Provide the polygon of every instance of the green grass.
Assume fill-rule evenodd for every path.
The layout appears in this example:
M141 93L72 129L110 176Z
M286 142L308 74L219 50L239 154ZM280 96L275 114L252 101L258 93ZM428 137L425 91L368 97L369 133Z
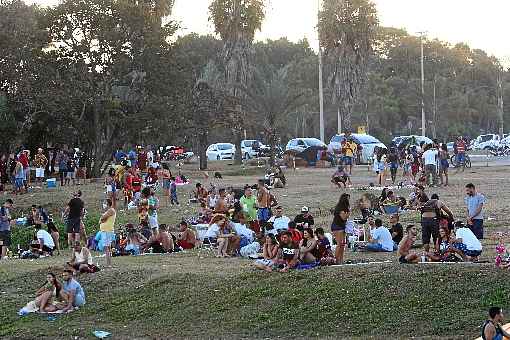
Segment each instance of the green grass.
M12 260L0 262L0 338L27 339L93 339L92 330L110 331L115 339L209 338L308 338L405 339L412 337L436 339L470 339L479 336L479 328L490 306L497 305L509 309L510 284L507 271L496 270L492 263L496 231L506 231L509 212L504 195L510 188L506 178L507 168L489 168L477 168L451 178L452 187L435 189L458 217L464 214L463 192L465 183L474 182L487 197L486 215L495 218L486 224L487 237L482 259L491 263L483 265L398 265L395 254L378 254L346 253L347 259L392 260L390 264L357 267L325 268L301 272L265 274L251 269L251 261L236 259L217 259L204 251L160 257L154 256L114 258L114 269L78 277L87 292L87 306L52 322L40 314L19 318L16 311L34 298L34 292L42 284L47 271L60 273L69 255L38 260ZM294 172L287 170L288 188L273 191L288 216L294 216L304 204L309 206L316 218L316 223L327 230L332 219L328 211L334 204L341 192L329 184L330 169L305 169ZM70 197L73 187L49 191L43 190L15 198L14 216L29 211L31 204L41 204L56 217ZM254 183L264 172L259 168L241 169L237 167L213 164L225 177L221 180L210 179L217 186L241 186ZM97 227L103 190L99 182L80 186L88 210L87 231L90 236ZM167 206L164 202L159 214L160 223L171 225L196 212L196 206L184 204L179 208ZM355 185L364 185L373 179L373 175L357 167L353 179ZM119 212L117 226L136 221L136 211ZM31 229L15 228L12 239L23 241L31 237ZM195 184L198 180L207 185L202 172L189 169L184 171ZM402 215L403 224L420 222L417 214ZM180 200L184 202L193 185L179 188ZM364 192L351 190L352 203ZM398 194L409 195L409 189L401 189Z
M39 314L20 318L15 313L21 303L30 298L30 292L43 280L46 272L55 267L31 264L26 270L3 272L0 281L0 287L21 295L4 294L5 312L0 318L0 337L29 338L40 336L49 338L90 337L92 331L98 329L110 331L117 338L144 338L181 337L204 338L245 337L254 338L338 337L408 338L411 333L434 338L455 338L462 339L475 337L488 307L496 303L507 309L510 286L505 272L494 273L492 266L404 266L393 264L362 268L328 268L285 274L267 274L245 268L249 261L233 260L200 259L193 253L174 256L114 259L119 269L79 277L87 292L87 306L79 311L59 317L52 323ZM226 262L241 269L221 269ZM32 280L25 280L29 272Z

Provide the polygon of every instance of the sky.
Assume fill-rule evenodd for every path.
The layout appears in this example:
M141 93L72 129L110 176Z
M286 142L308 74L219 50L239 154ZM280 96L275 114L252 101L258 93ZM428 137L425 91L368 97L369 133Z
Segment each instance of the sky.
M377 6L381 25L406 29L411 35L421 31L426 31L429 38L437 38L455 44L459 42L466 42L473 48L483 49L489 54L494 55L499 58L507 65L510 61L510 44L504 35L508 31L507 16L510 11L510 0L372 0ZM317 10L317 0L266 0L267 4L266 18L261 31L256 35L257 40L276 39L285 36L292 42L306 37L315 49L318 45L316 32ZM213 33L213 26L208 21L208 6L211 0L176 0L172 18L180 23L182 27L178 34L184 34L194 32L202 34ZM28 3L37 3L43 5L56 5L59 0L27 0Z

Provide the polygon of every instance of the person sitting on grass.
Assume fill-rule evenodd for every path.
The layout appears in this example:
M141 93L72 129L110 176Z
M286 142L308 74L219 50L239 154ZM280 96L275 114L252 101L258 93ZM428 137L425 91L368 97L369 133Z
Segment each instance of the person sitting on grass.
M177 245L186 250L187 249L193 249L195 246L197 241L196 238L195 232L188 227L188 223L185 221L181 221L179 225L179 231L177 234Z
M302 232L304 231L304 228L313 227L315 223L314 220L313 216L310 214L309 209L307 206L303 206L301 210L301 213L297 215L294 219L294 221L296 224L298 229Z
M263 245L263 259L256 260L254 266L259 269L264 270L271 273L275 264L275 260L277 259L279 248L278 242L273 234L267 234L265 237L265 241Z
M307 264L314 263L318 260L319 255L317 245L318 243L314 236L313 230L310 228L305 228L303 234L303 239L300 241L299 246L300 261Z
M92 273L97 271L97 267L94 265L91 253L87 247L81 245L80 242L75 242L74 249L71 260L67 263L75 272L86 273Z
M51 235L47 231L43 229L41 224L36 224L35 227L36 232L37 244L34 244L32 251L40 255L53 255L53 251L55 247L54 241Z
M217 257L229 257L228 251L229 247L229 241L234 235L230 227L229 222L226 217L217 223L219 228L217 234L218 248Z
M63 273L63 286L60 294L65 303L61 308L63 312L67 312L71 310L76 307L83 307L86 301L85 298L85 293L82 287L73 277L73 271L69 269L65 269Z
M417 229L415 225L408 225L406 229L406 234L402 240L399 245L398 251L399 261L400 263L405 264L418 263L421 257L415 253L410 252L410 250L413 246L416 241L417 237Z
M292 240L292 234L288 231L286 231L281 234L280 239L280 247L277 259L277 263L280 269L280 272L286 272L290 270L295 268L299 263L299 249Z
M343 166L338 166L337 170L335 172L332 176L331 181L334 184L339 188L346 188L347 184L352 185L349 174L345 171Z
M133 255L140 255L141 251L144 247L147 242L147 238L146 238L138 231L136 229L133 225L134 224L128 224L126 225L127 237L127 244L125 250L127 252L128 252Z
M330 241L325 235L323 228L316 228L315 233L317 239L318 259L321 265L326 266L335 264L336 260L333 253Z
M152 247L152 253L156 253L160 254L174 252L174 244L173 239L168 232L166 224L160 224L159 229L153 229L153 234L145 246L145 251Z
M288 225L288 231L291 233L292 237L292 241L297 244L299 244L303 238L303 234L299 229L298 231L297 226L295 222L291 221Z
M271 223L273 228L270 230L266 230L267 234L268 233L278 234L281 231L288 230L289 222L291 221L289 217L283 215L283 209L281 206L277 206L275 210L275 215L270 218L269 218L268 222Z
M504 319L503 312L501 307L491 307L489 310L489 319L482 325L481 330L482 336L480 337L484 340L502 340L505 338L510 338L510 334L502 328L502 324L504 323Z
M62 285L57 278L55 274L49 272L46 277L46 282L37 290L36 295L35 305L39 308L39 312L42 313L54 312L57 311L57 307L53 303L55 298L59 297L62 290Z
M58 229L54 223L53 219L50 217L48 222L46 226L47 226L47 230L50 234L51 235L55 245L55 250L57 251L57 255L60 255L60 244L59 242L60 234Z
M368 238L368 243L361 249L365 251L382 252L392 252L394 249L394 243L392 239L391 233L389 232L388 228L384 227L381 219L376 219L374 223L375 223L375 229L370 229L369 237Z
M439 236L436 241L435 252L429 253L425 255L433 262L457 262L458 258L454 255L461 252L459 250L453 247L454 240L451 236L450 232L447 226L444 225L439 228Z
M399 215L397 214L392 214L390 217L390 231L394 245L394 250L398 250L398 246L402 239L404 235L403 228L401 224L399 222Z
M455 225L455 242L454 247L458 250L464 261L477 261L482 252L482 245L473 232L461 222L457 222Z

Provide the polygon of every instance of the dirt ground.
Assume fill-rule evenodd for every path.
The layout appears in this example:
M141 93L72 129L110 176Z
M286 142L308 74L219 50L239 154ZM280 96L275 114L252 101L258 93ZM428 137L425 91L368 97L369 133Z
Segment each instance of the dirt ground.
M23 339L77 339L92 338L91 330L102 329L113 333L113 339L216 338L312 338L407 339L411 333L417 338L444 339L459 339L474 338L489 306L497 303L507 309L510 290L506 272L496 270L493 263L496 232L508 232L508 207L505 200L509 185L506 167L476 167L461 174L451 176L449 188L427 188L427 194L437 193L459 219L465 219L464 185L472 181L487 198L485 210L486 222L483 259L490 263L475 265L432 265L402 266L397 263L395 254L370 254L347 251L346 260L392 261L368 266L327 268L311 271L268 275L254 271L250 261L239 259L216 259L209 249L170 255L114 258L114 269L78 277L88 293L87 305L84 309L49 323L44 316L34 315L24 318L15 317L16 311L30 299L48 271L60 271L69 254L38 260L10 260L0 262L0 291L7 313L0 317L0 337ZM332 218L329 212L342 192L330 183L331 169L286 170L287 188L273 190L287 217L294 217L303 205L310 207L318 226L329 230ZM75 189L81 189L90 216L96 216L104 196L104 189L99 181L77 187L48 189L35 189L29 194L15 197L15 213L28 212L30 204L42 204L57 216ZM196 206L185 203L197 180L209 186L202 172L185 167L182 172L192 179L191 185L178 189L182 207L168 207L164 201L159 216L160 223L174 224L196 212ZM242 170L229 165L216 163L211 166L225 175L222 180L213 180L214 185L239 187L254 183L263 173L263 168ZM376 180L375 176L364 167L355 167L353 174L353 188L347 189L354 203L365 191L356 189ZM122 211L119 215L119 223L136 222L135 213ZM403 224L420 222L417 213L409 213L402 216ZM407 197L411 189L395 189L397 194ZM456 306L456 314L445 313L445 306ZM373 190L374 195L379 195L381 190ZM101 267L104 259L98 258Z

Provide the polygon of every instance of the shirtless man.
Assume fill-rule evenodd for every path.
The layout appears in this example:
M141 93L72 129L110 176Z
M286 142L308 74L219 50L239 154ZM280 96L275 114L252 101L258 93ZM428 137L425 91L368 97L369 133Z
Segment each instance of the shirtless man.
M192 249L195 247L196 243L196 236L193 230L189 229L188 226L187 222L183 221L181 221L179 225L179 232L177 235L177 245L184 249Z
M402 240L399 245L398 251L399 261L400 263L405 264L418 263L421 257L415 253L411 253L410 250L414 244L416 240L417 236L417 228L413 225L408 225L406 229L406 236Z
M267 222L271 216L270 203L270 196L269 191L265 188L265 184L263 178L258 181L257 203L258 211L258 220L261 222Z
M196 190L195 195L199 203L207 203L207 199L208 195L207 190L202 187L201 183L197 183L196 186Z
M166 253L174 251L174 245L173 240L169 233L165 224L161 224L159 227L159 230L153 230L153 234L145 246L145 250L152 247L154 253Z
M227 197L226 190L222 188L222 189L219 190L219 197L215 205L214 210L215 213L226 214L227 214L229 209L227 201Z

